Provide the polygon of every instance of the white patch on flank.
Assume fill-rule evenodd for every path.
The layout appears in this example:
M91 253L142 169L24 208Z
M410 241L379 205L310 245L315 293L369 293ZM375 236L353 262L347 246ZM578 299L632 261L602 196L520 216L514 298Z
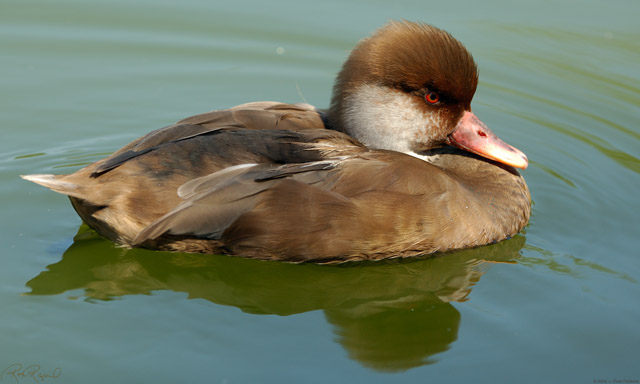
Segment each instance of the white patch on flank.
M312 167L316 165L326 165L323 169L328 169L340 163L345 158L347 158L347 156L343 156L340 158L327 160L323 160L305 163L300 166L300 168L305 168Z
M414 157L430 163L431 163L440 156L438 155L422 155L412 151L406 153Z
M259 165L256 163L247 163L243 164L240 164L232 166L227 167L221 170L216 172L217 175L224 175L224 174L232 172L236 170L253 167Z

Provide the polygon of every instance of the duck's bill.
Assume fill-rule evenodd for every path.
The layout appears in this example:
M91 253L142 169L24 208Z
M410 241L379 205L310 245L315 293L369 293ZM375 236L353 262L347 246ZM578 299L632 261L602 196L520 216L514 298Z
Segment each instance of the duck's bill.
M465 111L463 116L458 123L454 131L449 135L448 140L449 144L492 160L521 169L526 169L528 165L528 159L524 153L502 141L481 121L471 111Z

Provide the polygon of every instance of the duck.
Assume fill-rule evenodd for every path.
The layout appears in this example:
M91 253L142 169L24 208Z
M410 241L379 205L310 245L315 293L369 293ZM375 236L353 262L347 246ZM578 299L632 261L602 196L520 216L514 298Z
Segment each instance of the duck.
M426 256L499 242L518 234L528 224L532 201L527 184L517 169L525 169L529 161L524 153L498 138L472 111L471 102L478 84L478 68L468 49L448 32L426 23L392 20L356 44L336 77L329 109L319 109L306 103L254 102L192 116L140 137L109 156L68 175L34 174L22 178L68 196L75 211L91 229L122 247L193 253L224 254L265 260L326 263Z

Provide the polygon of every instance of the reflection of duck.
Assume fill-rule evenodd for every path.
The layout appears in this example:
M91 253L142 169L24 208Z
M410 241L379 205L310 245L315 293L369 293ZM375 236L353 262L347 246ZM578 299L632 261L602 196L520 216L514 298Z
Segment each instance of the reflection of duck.
M530 198L525 182L512 167L526 168L527 160L523 153L499 140L471 111L470 104L478 83L475 61L461 43L442 30L418 23L392 22L356 46L337 78L330 110L325 114L308 105L289 105L269 102L253 103L191 117L138 139L111 156L68 176L32 175L24 177L70 196L74 207L87 224L106 237L126 245L187 252L230 253L265 259L331 261L409 256L481 245L505 239L520 231L530 218Z
M97 236L84 227L61 260L27 283L33 295L59 294L67 291L83 289L87 298L108 299L129 294L147 294L153 291L168 290L187 293L189 298L201 298L217 304L235 306L248 313L290 315L322 309L333 326L338 339L352 358L369 367L379 370L402 370L436 361L431 356L446 350L457 338L460 314L449 302L466 300L471 288L480 278L484 261L507 261L517 258L525 238L521 236L494 245L451 253L447 257L400 262L388 262L369 264L351 264L329 267L310 264L303 265L263 262L225 256L149 252L145 250L123 250Z
M329 309L325 311L328 321L334 325L340 342L348 352L351 358L370 368L382 371L401 371L420 366L437 362L433 355L446 351L457 338L459 325L461 316L457 309L449 303L425 300L425 298L413 298L417 301L406 300L403 306L391 306L363 316L347 311Z

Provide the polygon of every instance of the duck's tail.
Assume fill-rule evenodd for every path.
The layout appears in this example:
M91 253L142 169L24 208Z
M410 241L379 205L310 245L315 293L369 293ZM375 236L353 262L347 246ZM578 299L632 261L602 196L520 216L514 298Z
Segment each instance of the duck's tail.
M46 187L56 192L70 196L79 198L83 198L83 188L76 184L64 180L66 175L40 174L34 174L30 175L20 175L20 177L24 179Z

